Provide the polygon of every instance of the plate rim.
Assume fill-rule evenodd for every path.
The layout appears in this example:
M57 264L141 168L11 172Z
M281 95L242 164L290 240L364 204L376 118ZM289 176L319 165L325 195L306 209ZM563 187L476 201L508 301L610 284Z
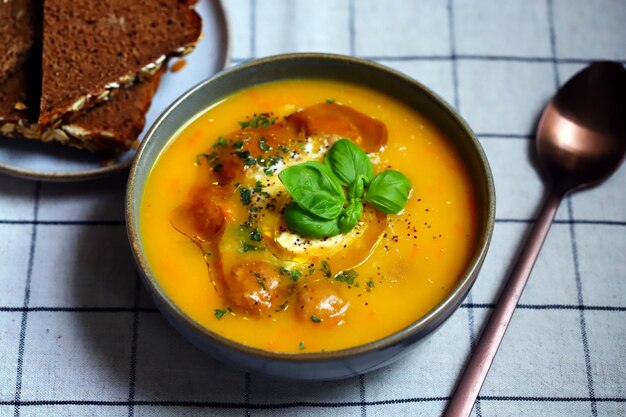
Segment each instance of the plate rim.
M114 164L102 166L96 168L84 169L66 172L62 171L41 171L18 167L8 164L0 162L0 173L6 174L10 176L28 180L44 181L51 182L74 182L95 180L117 174L129 170L135 157L136 153L133 157L126 161ZM223 33L225 44L221 52L223 56L219 64L216 74L228 67L230 65L232 57L232 41L230 21L222 0L204 0L212 4L215 10L217 19L221 22L219 31ZM211 74L209 78L215 75Z

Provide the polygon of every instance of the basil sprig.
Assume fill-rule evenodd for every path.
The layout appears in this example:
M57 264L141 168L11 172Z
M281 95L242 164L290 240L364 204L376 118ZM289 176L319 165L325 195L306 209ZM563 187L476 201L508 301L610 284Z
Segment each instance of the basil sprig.
M337 219L324 219L314 215L304 209L294 202L285 209L284 217L287 227L295 231L303 237L318 238L328 237L338 235L341 231L339 227Z
M396 214L402 210L407 201L411 187L411 182L401 172L393 170L386 170L373 178L364 196L364 200L380 211L386 214Z
M343 233L348 233L359 221L363 212L363 202L368 203L378 210L386 214L397 214L405 207L411 188L411 182L399 171L387 170L375 176L372 163L362 149L346 139L341 139L330 148L323 163L317 162L306 162L289 167L278 175L294 201L285 209L284 218L288 227L304 237L317 238L330 237Z
M347 139L341 139L334 144L328 151L324 162L333 172L344 186L349 186L355 182L360 175L367 182L371 181L374 176L374 171L373 166L365 152L359 147Z
M341 185L330 169L321 162L306 162L292 166L280 173L279 177L291 195L292 199L303 209L318 217L329 220L337 218L342 212L346 199Z

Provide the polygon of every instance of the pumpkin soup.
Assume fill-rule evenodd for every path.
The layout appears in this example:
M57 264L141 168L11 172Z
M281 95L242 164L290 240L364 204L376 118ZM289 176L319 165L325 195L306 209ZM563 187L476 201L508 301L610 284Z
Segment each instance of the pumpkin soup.
M476 217L473 187L461 158L438 129L422 116L396 100L362 86L326 80L302 79L266 83L237 93L212 106L182 128L159 157L148 178L141 207L141 233L150 267L167 296L194 320L225 337L250 346L277 352L311 352L335 350L357 346L386 336L414 322L436 306L451 292L464 272L476 244Z

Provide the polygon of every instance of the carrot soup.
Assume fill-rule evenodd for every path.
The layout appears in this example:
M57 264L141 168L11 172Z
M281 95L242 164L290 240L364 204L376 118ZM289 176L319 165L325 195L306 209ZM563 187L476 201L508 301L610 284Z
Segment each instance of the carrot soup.
M438 305L453 290L466 268L477 243L475 193L466 167L456 150L433 124L401 102L366 87L322 79L295 79L267 83L240 91L218 102L182 127L157 159L146 183L140 214L140 229L149 265L163 290L185 313L205 327L229 339L264 350L293 353L328 351L354 347L385 337L409 325Z

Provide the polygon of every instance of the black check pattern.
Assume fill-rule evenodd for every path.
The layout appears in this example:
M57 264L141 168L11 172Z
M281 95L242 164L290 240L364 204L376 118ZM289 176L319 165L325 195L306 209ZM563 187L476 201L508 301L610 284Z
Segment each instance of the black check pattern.
M0 271L0 282L24 289L19 298L0 298L0 321L6 319L14 333L0 333L0 353L6 352L6 361L0 369L0 415L210 415L223 416L292 415L435 415L442 410L465 359L474 345L482 325L495 300L487 302L476 293L471 294L441 332L445 335L393 367L347 381L325 384L298 384L269 381L261 377L226 369L192 348L164 323L134 274L112 278L133 297L129 306L93 299L89 293L78 294L76 304L61 297L55 305L43 302L37 291L45 280L57 280L59 285L73 286L63 280L88 279L90 265L64 265L65 259L54 259L55 269L49 274L45 241L47 234L72 230L87 238L98 229L114 235L124 235L123 204L120 182L105 180L95 184L103 187L115 210L94 215L75 213L71 209L54 209L59 200L70 198L81 200L81 193L60 192L57 185L36 183L30 192L29 183L0 176L0 232L29 241L23 276L5 278ZM575 215L583 204L590 204L588 195L568 197L554 224L567 232L573 297L522 298L519 315L530 314L533 320L542 321L545 314L564 314L575 319L576 327L562 326L562 333L543 335L546 344L552 339L564 339L570 349L562 355L580 356L554 374L555 384L563 384L563 389L528 390L533 381L495 387L486 383L473 414L478 417L501 415L626 415L626 358L622 350L608 350L618 357L607 356L597 335L617 341L623 337L618 323L626 322L624 292L604 304L589 296L589 280L584 263L588 229L603 235L617 235L618 253L626 253L623 176L611 181L622 181L621 216L603 205L594 215ZM391 65L439 63L449 65L451 92L449 99L458 110L465 112L463 67L466 63L526 65L551 65L554 90L562 83L562 71L565 67L586 65L592 59L559 56L555 21L565 9L557 7L558 0L545 0L549 33L550 56L495 55L460 53L458 45L459 0L444 0L450 49L436 54L394 55L392 45L386 55L359 54L356 13L367 13L368 2L347 0L336 2L338 9L345 3L349 54ZM265 54L257 40L267 22L261 20L261 8L288 8L287 1L251 0L227 0L225 6L239 19L243 10L247 13L247 27L232 27L249 35L248 53L235 57L234 64ZM530 123L528 131L479 131L477 135L489 153L490 145L511 147L530 142L534 135ZM529 210L516 210L500 198L507 215L498 214L496 230L515 228L518 242L533 220ZM505 374L518 371L507 366L507 362L518 363L503 350L492 370L491 380L510 381ZM72 330L86 323L98 324L103 317L115 317L119 325L94 335L87 329ZM424 365L421 355L455 363L444 371ZM119 348L114 355L95 346L100 342ZM479 281L501 282L506 274L480 277ZM615 3L613 13L626 15L626 4ZM123 363L122 372L106 373L113 367L110 362ZM533 279L550 279L538 266ZM437 386L420 384L432 373ZM0 245L0 260L18 263L18 259L2 258L5 249ZM528 324L514 321L511 333ZM626 65L626 51L623 47L618 61ZM497 183L507 177L494 168ZM603 262L618 264L622 261L608 257ZM87 350L87 361L81 361L81 350ZM581 381L582 389L567 389ZM66 320L67 327L57 325L56 320ZM63 338L72 338L71 343L62 345ZM548 372L536 366L534 373ZM57 242L71 249L70 242ZM99 340L88 344L90 335ZM540 345L533 355L542 355ZM608 368L622 360L615 370ZM450 351L437 355L442 348ZM509 215L524 212L524 216Z

